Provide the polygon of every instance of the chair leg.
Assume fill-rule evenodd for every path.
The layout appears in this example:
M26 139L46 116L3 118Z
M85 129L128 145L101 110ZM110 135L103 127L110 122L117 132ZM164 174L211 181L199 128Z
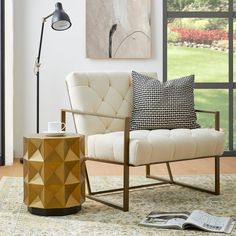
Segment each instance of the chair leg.
M166 163L169 177L170 180L162 179L162 182L163 180L168 182L169 183L173 183L174 181L172 173L169 162ZM146 165L146 178L152 178L155 176L151 176L150 165L151 167L150 163L149 165ZM160 178L161 180L161 177Z
M130 130L129 123L130 122L129 118L127 118L125 119L124 136L124 157L123 176L124 180L123 185L123 211L129 211L129 135L130 137L129 128Z
M106 190L97 192L92 192L88 174L87 169L86 162L85 165L85 174L87 187L88 193L86 196L88 198L102 203L115 208L125 211L129 211L129 188L130 190L129 183L129 165L125 164L124 163L123 170L123 188L117 189ZM93 195L105 193L110 193L118 191L119 191L122 190L123 192L123 206L111 203L111 202L100 199L94 196Z
M173 183L174 182L172 172L170 167L170 163L168 162L166 163L169 176L171 183Z
M92 191L92 189L90 183L86 165L85 166L85 172L86 182L88 190L88 194L86 194L86 198L96 201L117 209L125 211L129 211L129 190L131 189L135 189L151 187L167 184L171 183L170 182L169 180L163 180L160 182L153 183L141 185L133 186L129 186L129 166L127 160L128 157L126 155L126 161L123 166L123 187L121 188L112 189L99 191ZM122 192L123 194L123 205L115 204L106 200L102 200L101 198L95 196L97 195L113 193L115 193L116 192Z
M168 173L169 171L170 180L161 177L149 175L148 178L151 178L156 180L163 181L167 183L178 185L183 187L187 187L196 190L209 193L212 194L219 195L220 193L220 158L221 157L217 156L215 158L215 182L214 191L198 187L188 184L177 181L174 180L172 175L171 170L169 163L167 163Z
M89 195L92 194L91 189L90 183L87 170L86 161L85 163L85 175L87 187L88 193Z
M171 183L173 183L174 179L173 181L173 177L169 162L166 163L167 167L168 173ZM151 173L150 168L151 165L149 164L150 165L146 165L146 178L149 178L151 174L149 173Z
M220 195L220 158L221 157L217 156L215 158L215 195Z
M147 179L149 175L150 177L150 165L146 165L146 177Z
M129 211L129 167L128 165L124 165L123 173L124 171L123 178L124 178L123 181L124 181L123 184L124 187L123 192L123 211Z

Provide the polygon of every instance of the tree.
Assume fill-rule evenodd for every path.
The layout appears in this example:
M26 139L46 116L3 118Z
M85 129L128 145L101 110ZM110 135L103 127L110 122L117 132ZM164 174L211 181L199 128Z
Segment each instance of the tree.
M184 11L189 5L193 4L195 0L167 0L167 7L168 11ZM172 21L175 19L170 18L168 19L168 23L174 22ZM181 19L180 20L181 22Z
M182 11L188 6L195 2L195 0L167 0L168 11Z
M228 4L228 0L167 0L168 8L169 11L211 11L221 11L227 9Z
M228 0L199 0L195 0L192 6L192 10L202 11L206 10L207 11L221 11L227 9L228 4Z

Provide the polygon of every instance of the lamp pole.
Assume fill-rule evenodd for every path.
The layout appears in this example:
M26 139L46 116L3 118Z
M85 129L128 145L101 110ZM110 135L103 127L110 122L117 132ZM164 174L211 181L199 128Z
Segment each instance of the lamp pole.
M42 19L42 23L41 30L39 47L38 54L35 64L36 84L36 104L36 130L38 134L39 132L39 94L40 90L39 86L40 74L40 68L41 64L40 61L42 45L44 31L44 27L45 23L48 18L52 17L52 25L51 25L53 29L58 31L62 31L66 30L71 27L71 22L69 17L64 11L60 2L57 2L55 8L56 8L54 12L47 16Z
M39 71L41 63L40 62L41 53L43 37L44 29L44 25L47 19L51 17L52 17L52 22L51 26L53 30L59 31L63 31L69 29L72 25L69 17L65 12L62 7L62 4L58 1L55 6L55 11L49 15L43 18L42 23L41 29L40 40L39 46L38 55L36 59L34 71L35 71L36 79L36 105L36 130L38 134L39 132L39 94L40 88L39 90L40 71ZM20 162L23 163L23 158L20 158Z

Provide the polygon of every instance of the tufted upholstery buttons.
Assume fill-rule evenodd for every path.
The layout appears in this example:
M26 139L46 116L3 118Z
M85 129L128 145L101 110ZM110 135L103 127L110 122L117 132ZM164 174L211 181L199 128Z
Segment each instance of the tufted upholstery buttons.
M68 75L66 79L71 102L72 108L89 112L96 112L111 115L118 113L126 116L130 116L132 107L131 100L130 73L124 72L126 73L101 73L103 72L95 73L77 73L75 72ZM123 130L123 123L116 119L106 119L94 117L85 117L77 115L75 121L76 121L77 131L83 134L86 130L86 134L105 133L108 128L111 132ZM149 73L150 76L156 77L156 73Z
M154 130L150 131L144 130L130 131L130 163L134 165L140 165L168 161L195 158L205 156L211 156L222 155L224 148L224 133L216 131L212 129L177 129L173 130ZM100 158L104 160L104 157L109 157L109 160L123 162L123 144L123 132L112 132L114 133L100 134L88 136L88 156L91 158Z

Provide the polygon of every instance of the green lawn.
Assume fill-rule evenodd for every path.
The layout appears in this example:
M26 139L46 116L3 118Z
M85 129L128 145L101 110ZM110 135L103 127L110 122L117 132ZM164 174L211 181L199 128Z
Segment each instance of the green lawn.
M227 53L209 49L195 48L171 46L168 46L168 79L172 79L180 77L184 75L195 74L195 82L228 82L228 55Z
M172 79L192 74L195 74L195 82L228 82L228 54L224 52L217 51L209 49L192 48L184 47L168 46L168 79ZM225 130L226 142L226 149L228 149L228 91L223 89L216 89L212 90L206 89L199 89L195 91L195 109L215 110L220 111L221 115L221 127ZM214 117L211 115L199 114L198 119L199 123L204 127L214 127Z

